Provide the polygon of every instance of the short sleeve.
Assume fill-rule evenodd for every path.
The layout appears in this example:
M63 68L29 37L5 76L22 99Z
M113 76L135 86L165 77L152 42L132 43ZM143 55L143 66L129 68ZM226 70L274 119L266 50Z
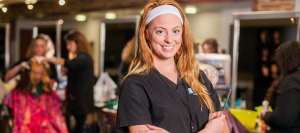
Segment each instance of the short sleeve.
M201 73L200 81L203 85L204 84L208 91L213 102L215 111L221 111L221 107L218 94L217 93L215 89L214 89L212 84L203 71L199 72Z
M136 80L136 79L129 76L124 82L121 88L120 96L119 100L117 118L117 130L121 132L128 132L128 126L152 124L151 123L151 115L149 110L150 106L148 98L145 90L142 84Z

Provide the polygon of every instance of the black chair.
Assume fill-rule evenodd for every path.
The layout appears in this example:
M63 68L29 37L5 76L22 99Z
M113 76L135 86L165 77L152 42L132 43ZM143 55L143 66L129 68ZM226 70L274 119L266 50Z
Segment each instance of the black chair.
M12 132L13 124L13 119L12 110L3 105L0 105L0 133L10 133Z

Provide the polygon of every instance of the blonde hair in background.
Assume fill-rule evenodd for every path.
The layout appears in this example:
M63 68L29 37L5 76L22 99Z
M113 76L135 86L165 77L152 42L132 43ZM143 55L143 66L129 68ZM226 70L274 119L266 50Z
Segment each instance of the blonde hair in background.
M50 81L49 75L49 71L50 71L46 64L43 61L39 63L37 60L33 59L32 59L31 63L30 66L31 64L30 77L30 86L31 86L33 90L35 90L38 84L38 82L37 84L34 78L34 69L38 66L42 66L43 68L43 76L41 81L43 84L42 88L43 92L48 93L49 93L53 92Z
M41 39L45 41L45 52L43 56L46 56L48 58L52 58L54 56L55 50L54 45L51 39L48 35L44 34L40 33L42 34L39 34L36 38L32 39L26 53L26 57L28 58L32 58L35 55L34 50L35 42L37 39Z
M128 41L126 45L123 49L121 57L123 62L124 61L126 64L130 64L133 59L134 59L135 53L135 52L136 36L135 36L130 40Z
M180 74L180 78L184 80L198 95L200 101L201 107L201 111L203 101L211 113L215 111L213 104L207 89L204 85L200 83L198 78L201 77L199 68L194 56L193 43L193 39L191 33L189 29L189 24L187 20L184 12L178 3L173 0L150 0L146 5L143 10L144 11L141 15L138 29L137 34L138 41L137 56L133 60L130 66L128 73L123 80L124 81L128 76L133 75L143 75L147 74L153 70L154 68L153 53L149 46L149 42L146 38L147 27L146 22L146 17L149 12L156 7L163 5L171 5L176 7L179 11L182 17L183 21L183 33L182 35L183 41L180 49L175 56L175 61L177 65L178 70Z

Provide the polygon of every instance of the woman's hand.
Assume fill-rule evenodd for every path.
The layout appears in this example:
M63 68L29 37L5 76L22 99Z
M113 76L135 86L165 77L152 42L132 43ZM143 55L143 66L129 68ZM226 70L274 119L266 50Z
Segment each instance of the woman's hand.
M209 121L206 125L204 129L199 132L200 133L222 133L224 125L224 124L223 120L225 119L225 115L220 116L217 118L215 117L219 116L217 114L219 113L212 113L212 115L211 113L209 117Z
M142 131L137 133L170 133L164 129L154 126L153 126L149 124L145 125L151 130Z
M25 61L21 63L20 62L20 67L21 69L26 68L24 69L29 69L29 66L27 62Z
M259 113L258 117L263 120L264 120L264 115L265 117L266 112L270 112L269 111L265 111L263 110Z

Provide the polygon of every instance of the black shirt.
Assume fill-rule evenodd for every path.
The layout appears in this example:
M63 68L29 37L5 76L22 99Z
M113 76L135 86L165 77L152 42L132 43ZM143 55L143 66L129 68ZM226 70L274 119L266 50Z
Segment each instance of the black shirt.
M127 77L122 86L120 96L117 118L117 130L121 132L128 132L128 127L135 125L142 125L151 124L162 128L172 133L183 133L198 132L203 129L208 121L209 117L209 111L206 105L202 101L202 111L198 96L193 94L194 93L188 94L186 89L190 88L184 81L179 79L177 85L161 74L155 69L146 75L132 75ZM207 89L214 104L216 112L221 110L220 104L218 96L211 83L204 73L201 70L201 75L203 79L203 82L199 76L199 81L204 84ZM190 122L190 117L188 104L188 95L189 95L191 106L191 112L192 117Z
M49 75L50 79L54 79L54 80L58 81L57 77L57 73L55 65L53 63L49 63L50 68L50 72ZM21 59L13 65L10 69L11 69L25 61L26 62L27 62L31 59L25 58L23 58ZM20 72L17 74L21 74L21 70Z
M273 112L267 112L265 115L264 119L266 123L267 124L271 127L271 131L267 132L274 133L300 133L300 70L289 75L282 79L276 92L277 95L276 100L276 104Z
M77 57L71 60L65 60L64 67L68 68L68 78L67 93L68 107L68 111L72 114L86 114L91 112L94 111L93 87L95 82L93 61L90 55L86 53L81 53L77 55Z

